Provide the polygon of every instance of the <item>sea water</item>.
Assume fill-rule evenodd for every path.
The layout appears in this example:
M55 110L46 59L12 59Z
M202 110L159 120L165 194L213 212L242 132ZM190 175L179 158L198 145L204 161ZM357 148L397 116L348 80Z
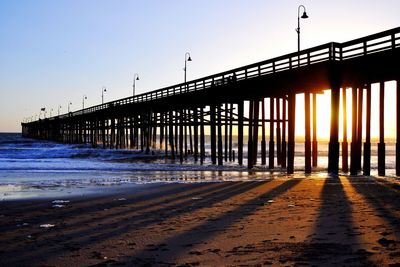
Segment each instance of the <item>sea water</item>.
M20 134L12 133L0 133L0 200L31 197L68 194L84 194L101 188L134 186L140 184L175 182L182 182L186 183L208 181L208 182L274 179L286 177L284 169L276 169L272 172L265 166L258 165L251 171L247 170L245 159L243 166L238 166L237 162L224 162L224 166L216 166L211 164L208 154L203 165L194 162L193 156L188 156L183 163L166 158L162 150L155 150L148 154L134 150L122 150L95 148L84 144L62 144L49 141L24 138ZM304 163L304 144L297 143L295 156L296 176L303 177ZM325 175L327 163L327 143L319 143L319 168L314 176ZM387 143L387 152L386 163L388 176L394 176L395 160L395 146ZM375 145L372 145L371 174L376 175L377 161ZM259 154L258 163L262 162ZM247 154L246 149L243 154ZM238 147L234 146L235 151Z

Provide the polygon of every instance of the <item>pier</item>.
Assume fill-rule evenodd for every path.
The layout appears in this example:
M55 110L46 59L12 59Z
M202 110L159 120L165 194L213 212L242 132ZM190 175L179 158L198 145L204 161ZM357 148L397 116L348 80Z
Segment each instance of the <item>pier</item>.
M396 81L396 136L396 175L400 177L400 27L343 43L333 42L205 77L131 97L125 98L61 115L22 123L22 136L68 143L82 143L106 149L134 149L149 153L154 149L162 149L167 157L182 163L190 157L196 163L203 164L206 156L210 156L212 164L219 165L234 161L241 165L246 163L249 170L258 165L265 165L270 169L285 169L288 174L294 173L295 139L296 126L305 128L305 173L311 173L318 165L318 139L316 113L316 96L324 90L331 90L331 105L324 108L331 112L328 164L328 173L338 174L340 158L343 171L355 175L360 174L369 175L371 167L371 127L379 127L378 160L378 175L385 175L384 101L385 91L384 82ZM301 126L295 119L297 94L304 94L305 123ZM346 98L346 90L351 90L352 124L348 125L346 119L339 121L340 108L345 112L349 103ZM371 84L379 83L379 107L371 108ZM371 112L379 113L379 125L371 125ZM343 142L339 143L339 125L343 128ZM351 127L351 142L348 144L347 127ZM366 123L365 137L362 130L364 118ZM262 160L257 162L259 152ZM205 146L209 139L210 146ZM364 115L364 98L366 105Z

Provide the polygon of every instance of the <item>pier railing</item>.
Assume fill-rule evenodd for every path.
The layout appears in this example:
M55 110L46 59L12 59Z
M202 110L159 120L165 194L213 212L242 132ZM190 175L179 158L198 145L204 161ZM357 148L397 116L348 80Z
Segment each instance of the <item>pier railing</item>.
M342 61L398 48L400 47L400 26L393 29L343 43L339 43L333 42L274 58L227 71L179 84L135 96L125 98L90 107L85 109L50 118L50 120L58 118L66 118L91 113L112 107L136 103L141 103L202 90L213 87L217 90L218 86L233 82L241 81L285 71L294 69L326 61Z

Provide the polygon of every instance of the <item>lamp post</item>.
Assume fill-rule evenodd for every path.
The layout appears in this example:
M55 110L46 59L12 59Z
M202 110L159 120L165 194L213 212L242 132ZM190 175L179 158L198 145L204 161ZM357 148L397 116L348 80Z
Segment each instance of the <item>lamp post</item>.
M58 117L60 114L60 110L62 107L60 104L58 107Z
M298 37L298 51L300 51L300 18L305 19L309 18L308 17L307 12L306 14L306 9L304 5L299 5L298 8L298 26L296 30ZM303 9L303 13L301 17L300 16L300 11L301 7Z
M82 109L86 108L85 107L85 101L87 98L86 94L85 96L84 94L82 101Z
M68 103L68 113L70 113L70 105L72 105L72 102L70 100Z
M135 84L136 80L139 80L139 75L136 73L135 72L133 79L133 96L135 96Z
M189 52L186 52L185 55L184 71L184 80L185 86L186 88L187 76L187 63L188 61L192 61L191 57Z
M102 89L102 104L104 104L104 93L107 92L106 87L103 86Z

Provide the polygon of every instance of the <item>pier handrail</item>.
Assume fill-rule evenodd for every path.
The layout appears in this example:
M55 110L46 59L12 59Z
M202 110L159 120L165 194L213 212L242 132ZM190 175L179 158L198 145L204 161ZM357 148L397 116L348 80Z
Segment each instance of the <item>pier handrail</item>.
M182 83L134 96L124 98L80 110L49 118L49 120L60 119L91 113L112 107L136 103L141 103L201 90L224 85L230 82L236 82L298 68L322 62L331 61L340 61L352 58L364 56L400 47L400 26L392 29L375 34L342 43L331 42L311 48L255 63L208 76Z

